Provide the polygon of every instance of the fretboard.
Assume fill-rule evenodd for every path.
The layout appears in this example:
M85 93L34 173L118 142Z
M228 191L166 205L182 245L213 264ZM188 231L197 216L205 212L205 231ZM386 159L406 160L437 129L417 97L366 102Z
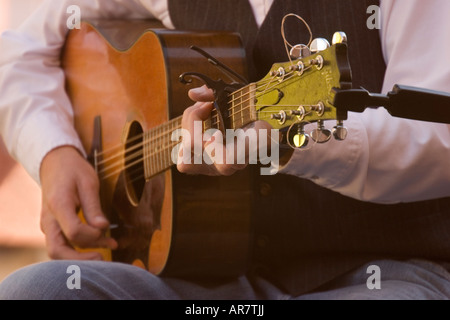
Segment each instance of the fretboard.
M148 179L168 169L173 165L172 158L172 149L182 141L172 141L172 133L181 128L182 118L181 116L148 131L144 135L143 154L145 178Z
M144 135L143 159L144 165L145 178L148 179L168 169L174 164L172 160L172 150L182 141L172 141L172 133L182 127L182 116L171 120L164 124L147 131ZM257 119L257 117L254 105L255 95L254 85L249 85L238 90L231 94L225 114L226 129L231 129L235 130L241 128ZM203 123L203 131L211 129L220 129L220 119L217 110L213 109L210 118Z
M257 116L255 108L255 84L250 84L230 94L228 105L224 116L225 128L235 130L243 127L252 122L257 120ZM217 110L212 111L211 118L204 122L204 129L220 129L220 119Z

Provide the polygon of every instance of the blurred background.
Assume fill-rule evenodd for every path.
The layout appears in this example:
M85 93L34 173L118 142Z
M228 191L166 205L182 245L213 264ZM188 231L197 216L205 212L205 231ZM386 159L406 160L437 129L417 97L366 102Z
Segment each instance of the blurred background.
M9 156L0 137L0 282L13 271L23 266L48 259L44 247L44 238L39 226L39 219L41 202L39 186L28 175L22 167ZM8 29L17 27L38 7L42 0L0 0L0 33Z

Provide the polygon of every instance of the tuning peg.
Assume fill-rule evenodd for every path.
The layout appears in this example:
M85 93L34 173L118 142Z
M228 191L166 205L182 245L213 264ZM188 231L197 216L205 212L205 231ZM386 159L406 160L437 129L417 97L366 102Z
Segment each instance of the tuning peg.
M347 36L345 32L339 31L340 32L335 32L332 39L332 44L334 45L340 43L347 43Z
M347 138L348 132L347 128L344 126L343 121L338 121L336 126L333 129L333 134L334 138L338 141L343 141Z
M295 147L300 149L304 148L309 144L310 136L305 132L304 128L305 124L302 123L298 125L298 132L293 138L293 143Z
M286 122L287 118L287 116L286 112L282 110L277 114L272 114L270 118L272 119L270 120L278 120L278 122L282 125Z
M318 128L313 130L311 134L312 139L316 142L321 144L324 143L328 142L331 139L332 133L330 130L325 128L323 121L319 120L318 123Z
M330 44L326 39L322 38L317 38L313 40L310 46L310 50L312 54L319 53L317 52L323 51L330 47Z
M290 53L291 58L295 59L299 59L307 57L311 55L311 51L310 50L306 45L302 44L298 44L294 46L291 48Z

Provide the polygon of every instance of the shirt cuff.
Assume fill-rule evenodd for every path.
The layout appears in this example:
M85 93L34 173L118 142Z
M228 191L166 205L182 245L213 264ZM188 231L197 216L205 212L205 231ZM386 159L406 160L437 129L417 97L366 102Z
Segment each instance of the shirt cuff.
M63 119L56 113L47 112L28 120L26 126L21 133L18 142L20 146L17 156L24 168L36 182L40 185L40 167L45 156L53 149L64 146L71 146L79 150L86 157L86 153L78 137L78 135L72 125L67 125L67 120ZM61 124L66 122L66 125Z
M365 177L367 176L367 165L368 161L367 156L368 152L364 152L368 147L366 131L361 120L354 114L349 114L349 117L345 124L349 133L345 141L338 141L333 138L326 143L322 144L315 143L311 141L309 146L304 149L296 149L287 164L280 168L280 173L296 176L310 180L319 185L352 197L359 198L361 197ZM330 130L332 130L333 124L330 122L325 125Z

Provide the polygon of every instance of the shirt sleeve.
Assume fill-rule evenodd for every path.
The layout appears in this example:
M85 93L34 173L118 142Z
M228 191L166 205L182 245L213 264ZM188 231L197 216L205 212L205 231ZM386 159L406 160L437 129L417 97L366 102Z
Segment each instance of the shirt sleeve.
M129 0L46 0L31 17L17 29L4 32L1 37L0 50L0 133L8 150L15 159L20 162L36 182L40 183L39 172L41 161L50 150L63 145L71 145L84 152L73 126L73 117L71 105L64 88L64 74L60 66L60 52L69 29L66 22L73 13L67 9L74 4L80 8L81 19L100 18L151 18L155 16L150 9L147 1Z
M384 108L366 110L363 114L350 113L346 123L349 133L347 140L342 142L332 141L324 145L317 145L305 151L296 150L290 161L280 172L309 179L322 186L359 200L382 203L412 202L450 196L450 125L404 119L391 117ZM450 20L447 15L450 10L450 1L442 0L423 1L417 0L382 0L381 5L382 28L380 29L384 57L387 63L383 92L388 93L396 83L446 92L450 92L450 42L446 40L450 35Z

